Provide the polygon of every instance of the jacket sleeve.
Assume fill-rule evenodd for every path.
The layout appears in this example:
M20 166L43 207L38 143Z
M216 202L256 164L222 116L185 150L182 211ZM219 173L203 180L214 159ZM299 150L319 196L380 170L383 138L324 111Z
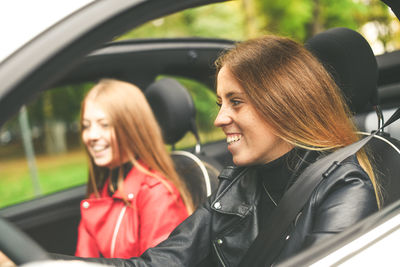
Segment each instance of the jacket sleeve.
M75 255L81 257L100 257L98 248L97 250L97 245L95 241L87 231L82 221L81 221L78 227L78 238L76 250Z
M189 266L199 266L207 260L211 251L210 239L211 233L210 225L212 215L208 201L201 206L175 229L167 239L154 248L150 248L143 253L141 257L137 258L125 259L86 258L81 258L57 254L50 254L54 259L65 260L81 260L91 262L95 262L115 266Z
M146 185L142 186L138 196L137 203L139 218L139 255L149 248L158 245L160 242L165 240L174 229L177 226L185 219L189 216L186 208L178 193L172 193L167 189L165 185L161 183L157 183L156 185L150 186Z

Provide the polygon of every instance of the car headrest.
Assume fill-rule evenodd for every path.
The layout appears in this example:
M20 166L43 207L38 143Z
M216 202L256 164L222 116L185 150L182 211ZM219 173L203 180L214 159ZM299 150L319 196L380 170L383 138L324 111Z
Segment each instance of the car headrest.
M196 134L197 134L195 119L195 114L196 112L192 97L183 85L180 84L177 80L170 78L164 78L154 82L147 87L145 91L145 94L159 124L162 130L164 139L167 144L174 144L182 138L189 130Z
M363 36L355 31L345 28L334 28L318 34L311 38L305 43L305 47L316 56L331 74L337 84L342 91L352 112L358 113L370 111L372 106L378 105L377 87L378 69L376 59L370 46Z

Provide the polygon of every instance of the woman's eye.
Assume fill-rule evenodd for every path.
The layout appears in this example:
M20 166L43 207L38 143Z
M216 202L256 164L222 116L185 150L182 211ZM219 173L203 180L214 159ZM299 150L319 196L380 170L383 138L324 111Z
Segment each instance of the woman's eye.
M100 125L104 128L108 128L110 125L107 123L103 123Z
M88 129L89 127L90 126L86 124L82 124L81 127L82 130Z
M216 100L216 104L220 109L222 105L222 103L221 103L217 101Z
M239 104L243 102L236 100L231 100L232 105L235 106L239 105Z

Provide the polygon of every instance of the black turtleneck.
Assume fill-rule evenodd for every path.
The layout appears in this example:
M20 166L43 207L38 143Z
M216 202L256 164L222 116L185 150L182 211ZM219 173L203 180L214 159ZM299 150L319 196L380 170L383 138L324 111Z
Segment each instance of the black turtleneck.
M259 181L261 193L258 208L259 224L263 226L274 208L279 202L283 195L294 182L296 179L306 167L315 161L319 154L318 152L306 150L299 148L295 148L277 159L264 165L258 166L256 168L257 178Z
M111 170L111 177L110 181L114 189L118 188L118 180L119 172L121 167L117 167ZM122 165L123 176L124 180L132 168L133 166L131 162L128 162ZM108 192L111 197L114 193L109 186L108 191Z

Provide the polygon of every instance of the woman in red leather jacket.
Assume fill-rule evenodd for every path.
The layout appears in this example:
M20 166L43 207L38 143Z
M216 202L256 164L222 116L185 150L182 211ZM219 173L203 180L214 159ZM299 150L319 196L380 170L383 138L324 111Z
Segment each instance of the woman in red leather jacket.
M156 245L167 238L171 231L189 215L193 210L192 202L187 190L175 171L162 139L161 131L158 126L150 107L140 89L129 83L105 78L92 88L82 102L81 123L82 139L87 151L89 162L88 198L81 202L81 220L79 226L76 256L87 257L113 257L128 258L141 255L145 250Z

